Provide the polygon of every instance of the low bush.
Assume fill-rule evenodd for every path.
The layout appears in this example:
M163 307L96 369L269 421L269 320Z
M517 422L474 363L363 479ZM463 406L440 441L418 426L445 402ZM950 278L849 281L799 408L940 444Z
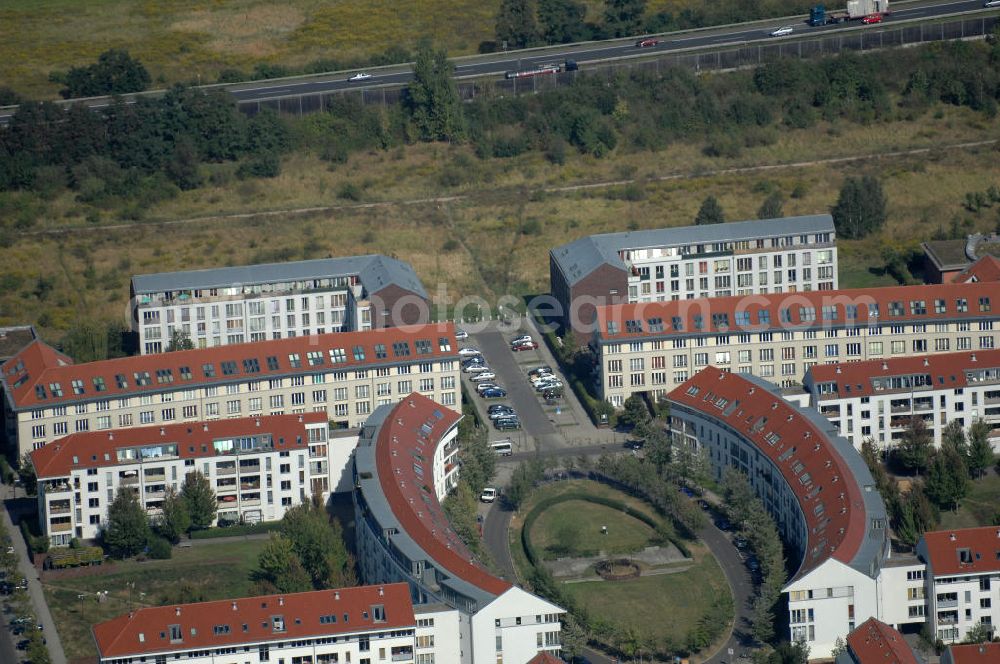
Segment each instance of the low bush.
M234 525L191 531L189 535L192 540L212 539L214 538L240 536L266 533L279 530L281 526L281 521L250 524Z

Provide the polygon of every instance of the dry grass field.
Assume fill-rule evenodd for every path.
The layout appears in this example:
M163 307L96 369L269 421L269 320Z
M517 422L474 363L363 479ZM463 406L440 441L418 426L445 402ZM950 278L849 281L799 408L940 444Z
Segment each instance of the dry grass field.
M124 220L107 210L96 224L70 194L40 203L44 211L33 229L5 251L0 270L0 325L36 321L45 337L55 342L83 312L126 320L129 276L137 273L376 252L393 254L412 263L432 294L443 288L452 302L463 296L547 292L549 248L590 233L691 224L703 197L715 194L730 220L751 218L771 190L783 193L785 215L828 212L846 175L872 173L881 176L890 202L890 219L882 235L859 242L841 241L841 281L846 286L869 286L892 281L871 268L882 264L882 248L911 249L956 218L965 232L994 230L1000 217L996 206L974 214L961 207L965 193L1000 183L1000 160L995 146L947 151L939 146L1000 137L999 127L964 109L950 107L920 120L867 127L843 124L781 134L773 145L749 149L733 160L703 157L697 144L679 144L661 152L624 153L603 160L572 154L563 166L553 166L537 154L479 162L468 147L424 144L352 156L348 164L332 167L308 152L285 158L281 175L271 180L220 179L225 183L191 191L145 210L143 220ZM452 188L441 185L441 169L455 162L471 175L469 183ZM626 179L635 180L635 185L576 189L572 187ZM361 190L360 201L337 198L346 182ZM889 156L890 152L930 147L932 151L910 156ZM882 155L861 161L822 161L859 155Z
M48 81L49 72L89 64L110 47L126 48L149 68L156 86L181 82L215 82L221 70L234 67L250 71L258 62L296 67L322 59L363 59L397 45L412 49L422 37L428 37L454 55L476 54L479 43L493 38L494 17L500 0L369 0L363 3L352 0L172 0L166 2L151 0L6 0L0 4L0 82L31 98L56 98L59 86ZM666 7L678 7L697 0L653 0L647 3L649 14ZM601 0L587 0L590 21L600 17Z

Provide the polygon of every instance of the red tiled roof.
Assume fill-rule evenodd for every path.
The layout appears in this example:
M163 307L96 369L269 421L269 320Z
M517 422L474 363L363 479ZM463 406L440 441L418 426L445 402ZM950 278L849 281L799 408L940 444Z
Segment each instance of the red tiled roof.
M526 664L565 664L564 660L548 652L540 652Z
M832 364L819 364L809 368L807 381L814 385L825 383L837 383L837 393L815 395L820 399L859 396L869 396L879 393L890 393L897 390L875 390L872 381L877 378L921 374L930 375L931 385L926 389L949 389L969 386L966 371L984 368L1000 368L1000 349L969 352L930 354L922 356L901 357ZM908 393L912 388L905 388Z
M177 389L281 375L299 374L419 361L424 359L458 357L452 322L380 329L370 331L334 333L149 355L127 357L74 365L71 359L37 340L0 367L0 374L16 407L27 408ZM311 366L306 354L315 351L321 352L323 364ZM393 343L407 343L408 354L396 356ZM77 396L71 383L73 379L82 380L84 393ZM233 362L236 370L230 375L224 375L223 362ZM417 341L429 342L429 353L418 353ZM169 379L158 383L157 370L170 370ZM50 386L53 382L60 385L63 397L54 397ZM138 385L136 374L148 373L147 385ZM298 354L301 367L292 367L289 354ZM94 378L103 378L105 389L97 392ZM245 360L256 363L255 370L250 374L243 364ZM342 360L334 364L332 351L342 351ZM202 365L212 365L214 376L206 376ZM376 344L384 345L383 357L377 357ZM116 378L123 375L127 385L120 389ZM268 357L276 358L277 369L269 368ZM46 398L40 399L36 393L36 386L42 387ZM189 369L190 379L185 379L181 368ZM446 350L442 350L439 341L447 339ZM363 350L363 355L355 356L355 346Z
M934 576L995 572L1000 571L1000 526L988 526L982 527L928 532L923 535L929 560ZM968 549L970 562L962 562L958 552L963 549Z
M993 642L991 643L975 644L953 645L949 646L948 650L951 656L951 660L952 664L997 664L1000 660L1000 643Z
M327 422L326 414L321 411L300 414L276 415L253 418L223 419L204 422L192 422L160 426L136 427L108 431L73 433L31 452L31 461L39 478L66 477L75 469L112 466L118 465L116 449L163 443L177 443L179 458L195 458L216 456L211 442L219 439L267 433L271 434L275 450L309 447L304 425Z
M846 462L832 446L826 435L785 400L738 375L709 366L669 393L669 400L720 421L753 443L781 473L800 505L806 524L808 539L801 564L795 576L801 576L831 557L849 565L863 543L866 530L866 512L862 491ZM799 480L808 473L810 481L804 484ZM790 449L795 452L784 458L779 458ZM816 509L821 503L824 509L817 514ZM797 474L797 463L803 464Z
M986 254L980 258L958 275L955 279L956 282L995 282L1000 281L1000 259L990 254Z
M232 646L251 643L409 628L416 626L407 583L396 583L379 586L367 586L176 605L141 609L92 626L100 657L107 658ZM168 625L179 625L183 641L171 644ZM384 605L385 621L375 622L371 609L372 605ZM274 631L272 620L276 615L284 618L284 631ZM319 622L322 616L336 616L336 622Z
M718 334L832 327L929 322L960 319L1000 318L1000 302L996 312L992 311L992 301L1000 300L996 284L990 283L942 284L737 296L659 302L597 306L597 331L602 340L608 340L700 334ZM823 320L823 306L835 306L836 316L833 320ZM926 314L912 313L911 302L923 301ZM847 305L857 306L856 318L847 320ZM991 305L981 312L979 298L988 298ZM958 299L966 299L968 311L958 311ZM878 305L878 317L869 317L869 305ZM812 307L814 319L804 318L802 309ZM935 300L944 300L944 313L937 313ZM894 302L902 306L902 315L892 315ZM682 329L676 330L673 322L675 316L681 320ZM617 332L607 333L609 321L617 326ZM770 316L762 321L759 314L763 309ZM746 323L737 319L744 314L750 315ZM698 315L702 320L702 330L696 328ZM655 331L656 318L662 326L662 331ZM788 319L783 321L782 312L788 310ZM638 322L642 327L630 327L632 321Z
M847 636L847 644L854 655L858 664L919 664L912 650L899 632L890 626L874 618L870 618Z
M473 560L471 553L453 530L431 486L433 470L431 466L434 451L445 433L460 420L461 415L418 393L412 393L397 404L383 422L376 441L375 460L382 491L401 528L428 556L454 575L492 594L499 595L510 588L512 584L495 577ZM418 476L415 466L421 467L422 476Z

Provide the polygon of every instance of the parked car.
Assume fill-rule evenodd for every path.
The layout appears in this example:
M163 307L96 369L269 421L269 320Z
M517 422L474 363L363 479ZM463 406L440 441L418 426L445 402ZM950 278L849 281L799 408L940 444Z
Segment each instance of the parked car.
M478 383L476 386L476 390L481 394L483 390L493 388L498 388L501 386L496 383L487 381L487 382Z
M718 518L714 523L717 528L722 531L728 531L732 529L732 525L727 519L723 518Z
M524 342L519 342L512 346L512 351L516 352L528 350L533 350L538 348L538 343L533 341L528 341Z
M492 387L485 390L480 393L483 399L505 398L507 394L506 390L498 387Z
M635 47L639 48L652 47L658 45L660 42L660 40L655 38L646 38L636 41Z
M465 331L459 328L455 328L455 338L458 340L464 340L468 338L469 334Z
M710 510L711 506L710 505L707 501L703 499L698 499L698 504L701 509L706 511Z
M551 389L560 389L564 387L564 384L558 380L546 382L539 385L535 386L536 391L540 393L544 392Z
M1000 0L987 0L983 5L984 8L996 7L1000 7Z
M362 72L358 72L348 78L348 81L352 82L363 81L372 79L372 75L368 73Z
M550 387L542 391L542 397L548 401L556 400L562 397L563 393L562 388L556 387Z
M26 650L31 642L27 639L23 639L16 644L17 649L20 650Z
M862 20L862 24L874 24L881 23L883 18L881 14L872 14L864 17Z
M679 490L683 495L689 498L693 498L696 494L688 487L682 486Z
M462 363L462 369L465 370L470 367L477 366L481 366L485 365L485 359L481 356L477 356L467 360Z
M504 417L493 421L494 427L498 430L514 430L522 428L519 418L515 417Z
M525 342L529 342L533 341L532 335L521 335L511 340L511 345L513 345Z
M643 449L645 442L644 440L631 439L633 440L626 440L624 445L627 449L638 450Z
M788 35L792 34L794 30L792 26L783 26L770 32L770 36L775 37L779 37Z
M760 572L760 566L759 562L756 557L750 556L746 561L746 565L750 572L755 573Z
M466 357L471 356L482 355L478 348L472 347L464 347L459 350L458 353L461 356Z
M497 489L490 487L485 487L482 492L480 498L481 502L486 503L490 503L494 502L497 496Z
M490 368L484 364L475 364L468 366L465 370L465 372L473 374L488 372L490 372Z
M552 374L552 369L548 366L540 366L532 369L528 371L529 378L534 378L543 375L548 374Z
M490 381L496 378L496 374L494 372L487 370L480 372L475 373L470 379L474 382Z
M500 419L505 417L509 417L516 416L516 412L514 408L509 406L503 405L500 409L493 411L488 414L489 419L493 420Z

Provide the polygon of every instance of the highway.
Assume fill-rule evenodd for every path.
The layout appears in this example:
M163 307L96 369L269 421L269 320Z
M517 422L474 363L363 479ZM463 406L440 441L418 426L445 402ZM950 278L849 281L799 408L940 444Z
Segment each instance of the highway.
M804 17L778 19L696 30L659 36L660 44L639 49L634 38L561 45L486 55L467 56L454 59L456 78L501 77L508 71L531 69L542 64L561 64L567 60L574 60L584 69L588 63L625 59L691 49L794 40L801 37L855 29L878 30L879 25L863 26L859 20L843 24L811 27ZM225 85L205 85L202 89L225 89L239 102L252 102L337 91L375 89L384 86L396 87L412 80L412 68L408 63L366 70L372 77L362 81L348 81L353 72L343 72L312 76L265 80ZM886 16L883 23L889 25L906 20L937 17L966 12L996 12L983 9L982 0L915 0L893 5L891 14ZM107 96L80 100L94 109L106 106L111 102ZM790 25L795 30L791 35L777 38L769 36L772 31L784 25ZM0 109L0 125L8 122L16 107ZM151 91L143 94L156 95L161 91Z

